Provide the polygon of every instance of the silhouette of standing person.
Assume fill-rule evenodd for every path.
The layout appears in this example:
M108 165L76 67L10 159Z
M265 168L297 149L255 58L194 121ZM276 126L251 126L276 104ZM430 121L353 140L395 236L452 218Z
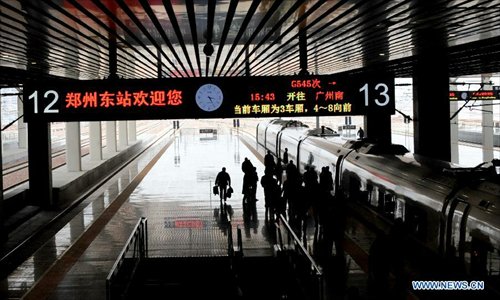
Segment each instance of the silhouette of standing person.
M299 177L298 170L296 166L293 162L294 161L290 160L286 167L286 175L288 179L289 177L294 179L298 177Z
M318 180L318 176L314 166L310 165L305 166L306 171L303 175L304 188L304 192L307 197L303 199L302 217L302 227L305 234L307 227L307 218L310 217L314 218L316 232L319 228L319 223L318 212L319 214L318 205L318 186L319 188Z
M261 179L261 184L264 190L265 202L265 220L274 219L275 207L277 203L276 197L279 196L279 191L278 193L279 187L277 181L273 175L272 171L270 169L266 169L264 174Z
M264 158L264 163L266 171L268 169L272 172L274 172L275 164L274 157L271 152L272 151L268 150L267 153Z
M221 171L218 173L216 178L215 183L219 188L219 192L221 203L223 199L225 202L227 198L227 189L228 185L229 187L231 186L231 182L230 175L226 172L226 168L224 166Z
M257 188L258 176L256 171L256 167L252 167L243 177L243 186L242 190L243 196L243 206L244 214L252 218L256 218L254 210L256 209L255 201L256 203L256 190Z
M329 205L332 200L333 183L333 179L332 174L329 170L329 166L324 166L326 167L322 167L322 170L319 176L319 208L318 206L319 212L319 222L322 223L328 217L327 212L329 209Z
M253 165L250 160L246 157L245 156L244 162L243 160L241 167L244 174L245 172L245 174L253 170Z
M363 131L362 127L360 127L357 133L357 135L360 141L361 140L364 138L364 129Z
M285 165L289 163L288 152L288 148L285 148L285 150L283 156L283 162Z

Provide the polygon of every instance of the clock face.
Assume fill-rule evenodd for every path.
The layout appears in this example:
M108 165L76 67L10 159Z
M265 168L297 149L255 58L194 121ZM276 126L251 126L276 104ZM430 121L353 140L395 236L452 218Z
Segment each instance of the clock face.
M460 95L461 99L463 100L467 100L468 96L468 93L464 92L463 91Z
M211 84L204 84L197 90L195 98L197 104L202 110L210 112L218 109L222 104L223 98L223 94L221 89L217 85Z

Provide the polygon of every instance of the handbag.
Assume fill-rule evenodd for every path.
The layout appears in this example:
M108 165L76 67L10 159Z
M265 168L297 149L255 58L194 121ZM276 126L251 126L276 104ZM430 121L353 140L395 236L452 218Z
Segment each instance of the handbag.
M218 187L219 186L215 185L213 187L213 193L214 195L218 195L219 194Z
M233 192L233 188L231 187L229 187L227 191L227 198L231 198L231 196Z

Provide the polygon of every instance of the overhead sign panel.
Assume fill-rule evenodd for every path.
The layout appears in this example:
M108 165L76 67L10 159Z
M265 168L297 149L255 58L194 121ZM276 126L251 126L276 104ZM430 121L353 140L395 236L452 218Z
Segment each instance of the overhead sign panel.
M394 114L394 79L390 77L371 78L358 76L277 76L273 77L211 77L129 80L55 81L26 83L24 87L24 112L26 122L37 121L77 121L157 119L272 117L327 116L350 115L363 115L371 113Z
M449 94L450 100L454 101L477 100L493 100L500 99L500 91L498 90L492 89L494 90L490 90L468 91L450 91Z

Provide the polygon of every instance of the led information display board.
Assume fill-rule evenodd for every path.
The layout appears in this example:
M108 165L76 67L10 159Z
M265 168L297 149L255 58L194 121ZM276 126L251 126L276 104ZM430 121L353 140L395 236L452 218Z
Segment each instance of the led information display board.
M500 91L498 90L482 90L478 91L450 91L449 94L450 100L454 101L477 100L493 100L500 99Z
M389 77L371 78L360 76L333 76L322 76L230 77L216 77L127 80L113 80L27 82L24 87L24 117L26 122L37 121L78 121L160 119L230 118L261 117L339 116L344 115L364 115L369 113L394 114L394 78Z

